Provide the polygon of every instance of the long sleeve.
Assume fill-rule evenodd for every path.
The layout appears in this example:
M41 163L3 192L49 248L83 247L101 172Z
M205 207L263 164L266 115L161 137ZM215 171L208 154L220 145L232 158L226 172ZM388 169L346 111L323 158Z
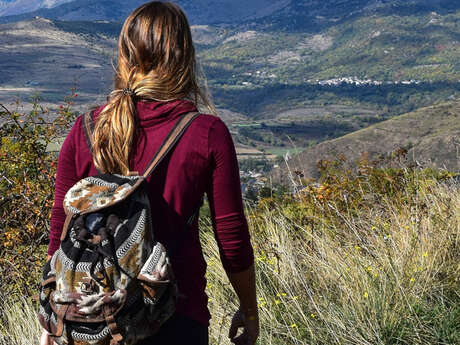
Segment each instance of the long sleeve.
M246 269L254 263L253 250L251 245L247 222L244 214L244 210L242 200L240 180L238 164L234 145L228 129L221 120L216 120L210 128L208 138L208 153L212 163L212 174L207 193L209 201L215 236L219 249L222 262L226 271L233 273L240 272Z
M48 251L48 254L51 255L59 248L61 235L66 216L63 207L63 202L65 195L70 188L80 179L77 175L76 162L76 148L75 141L76 131L78 131L80 119L79 118L67 136L60 151L58 162L56 179L54 203L51 216L50 233L50 239Z

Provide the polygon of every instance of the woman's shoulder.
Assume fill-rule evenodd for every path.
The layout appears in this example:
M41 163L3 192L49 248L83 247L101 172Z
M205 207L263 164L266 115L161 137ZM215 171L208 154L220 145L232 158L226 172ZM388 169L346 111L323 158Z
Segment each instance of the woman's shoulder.
M202 114L196 119L202 123L197 123L198 127L206 128L206 136L207 142L208 152L216 152L220 153L227 152L233 153L234 149L234 144L231 132L224 121L219 117L215 115L206 114Z
M221 121L221 119L216 115L204 113L200 113L196 120L196 121L200 123L208 126L212 126L215 123Z
M223 120L219 116L208 114L200 114L196 120L195 126L196 133L200 132L201 136L205 136L207 140L207 146L210 148L222 145L227 145L233 142L232 135L229 129Z
M209 131L220 131L224 130L224 131L228 130L228 129L225 123L219 116L210 114L202 113L200 113L200 114L195 121L196 121L199 126L205 128Z

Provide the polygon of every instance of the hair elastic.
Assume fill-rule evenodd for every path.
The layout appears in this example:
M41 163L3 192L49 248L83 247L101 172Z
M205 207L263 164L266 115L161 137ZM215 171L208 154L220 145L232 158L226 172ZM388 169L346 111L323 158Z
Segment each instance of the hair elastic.
M124 88L123 90L123 94L129 96L134 96L135 94L133 90L129 88Z

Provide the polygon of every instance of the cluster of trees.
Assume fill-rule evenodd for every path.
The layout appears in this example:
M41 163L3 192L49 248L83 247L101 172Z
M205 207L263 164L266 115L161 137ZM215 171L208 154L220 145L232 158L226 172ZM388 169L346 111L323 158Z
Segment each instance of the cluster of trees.
M460 94L460 82L437 82L405 85L401 84L388 84L377 86L368 86L362 87L349 84L344 84L337 86L306 84L294 85L276 84L243 89L224 87L213 87L212 94L218 106L234 110L252 116L256 116L261 113L266 113L271 108L275 115L276 110L291 109L308 104L320 105L343 104L377 109L385 116L393 116L408 112L421 107L429 105L436 101L444 100L451 96Z

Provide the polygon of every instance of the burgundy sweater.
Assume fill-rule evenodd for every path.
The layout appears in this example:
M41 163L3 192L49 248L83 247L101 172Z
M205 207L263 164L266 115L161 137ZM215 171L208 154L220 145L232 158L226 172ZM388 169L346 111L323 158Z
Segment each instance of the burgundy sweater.
M232 138L225 124L216 116L202 114L197 117L173 150L156 169L148 180L149 196L155 226L154 237L168 248L172 248L171 261L178 283L180 297L178 301L177 312L206 325L209 323L210 316L207 306L207 297L205 293L206 282L205 278L206 266L199 239L198 220L191 226L184 226L185 222L194 213L204 193L208 197L215 236L224 268L230 272L238 272L249 268L253 263L253 252L242 202L238 164ZM97 174L83 131L82 118L79 116L67 137L60 152L56 179L55 198L51 219L50 243L48 252L51 256L59 247L61 233L65 218L63 207L63 199L69 188L82 178ZM130 170L142 173L158 148L177 120L182 114L197 110L193 103L186 101L167 102L137 102L139 132L136 136L130 163ZM104 106L95 109L94 116L96 118Z

